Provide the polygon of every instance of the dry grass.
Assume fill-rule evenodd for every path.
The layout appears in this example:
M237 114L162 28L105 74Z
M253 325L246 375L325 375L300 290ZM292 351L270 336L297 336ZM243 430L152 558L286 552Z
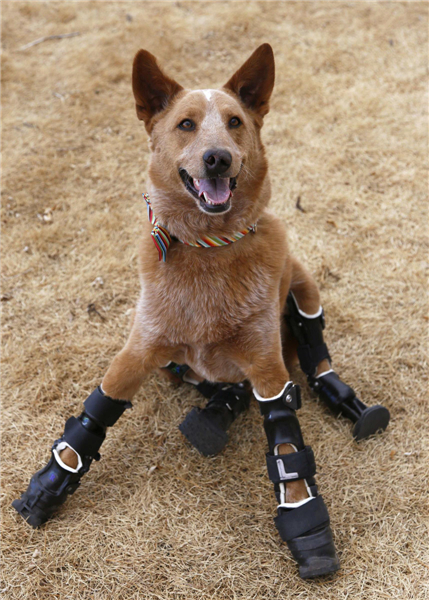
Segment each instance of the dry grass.
M302 2L125 3L118 2L3 2L3 378L3 594L9 600L258 599L428 599L429 563L425 517L428 499L426 331L427 327L427 7L426 3ZM145 212L141 198L148 155L144 131L135 116L130 84L131 60L141 46L157 54L170 72L187 85L202 88L222 83L256 46L265 41L273 43L277 61L277 87L265 128L274 191L272 207L289 225L291 245L320 281L328 323L327 338L338 369L368 404L383 403L392 411L392 422L386 434L357 445L351 439L349 423L334 419L304 391L304 407L300 414L306 440L314 447L320 471L318 479L329 508L343 570L329 581L301 582L286 548L280 542L272 521L275 503L264 467L265 440L256 406L234 426L229 447L214 460L202 459L182 438L176 426L198 398L194 392L151 377L135 400L135 408L110 432L102 457L58 516L40 531L31 531L9 505L27 485L29 476L46 462L51 442L61 433L65 417L80 412L81 402L97 383L126 336L130 312L137 298L136 247ZM21 52L19 48L40 36L80 31L78 37L45 42ZM92 302L104 318L86 311ZM306 213L294 209L298 195ZM100 276L105 285L91 285Z

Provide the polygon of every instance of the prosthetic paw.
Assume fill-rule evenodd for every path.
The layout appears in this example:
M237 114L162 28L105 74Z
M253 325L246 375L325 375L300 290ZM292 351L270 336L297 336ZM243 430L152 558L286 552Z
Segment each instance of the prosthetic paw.
M125 409L131 407L131 403L123 400L116 400L104 395L99 387L87 399L84 403L85 411L77 418L72 416L67 420L62 437L53 443L51 457L47 465L33 475L26 491L22 494L21 498L13 501L12 505L17 511L33 528L37 528L47 521L79 486L81 478L89 469L92 461L100 459L99 449L105 438L106 428L113 425L123 413ZM78 461L77 467L73 468L67 465L61 460L60 453L67 447L72 449L76 454Z
M204 456L212 456L221 452L229 440L227 431L235 419L243 412L249 408L251 393L243 383L230 385L222 384L222 388L213 395L203 410L195 406L179 426L179 429L192 445Z
M37 528L46 522L58 509L66 500L68 496L74 493L79 486L81 477L89 468L88 460L79 472L71 472L60 466L53 452L47 465L33 475L26 491L22 494L21 498L13 501L12 505L17 511L33 528ZM61 440L57 440L52 449L58 448Z
M368 407L356 397L354 390L343 382L333 370L316 377L308 377L309 386L315 391L323 402L336 414L342 414L347 417L355 423L353 430L353 436L357 441L361 440L386 429L390 419L390 414L387 408L380 405Z
M266 456L268 476L273 483L278 505L278 513L274 521L282 540L286 542L299 568L300 576L305 579L333 573L339 569L340 565L333 540L328 511L314 479L316 468L314 457L311 447L305 446L297 417L295 413L301 406L299 387L289 382L277 397L265 400L255 393L259 402L261 413L264 417L264 425L269 447L269 451ZM298 480L304 481L308 497L294 503L286 502L286 484ZM279 454L279 447L283 444L288 444L296 450L288 454Z
M312 495L306 500L299 502L295 505L282 503L278 506L278 515L274 520L281 539L286 542L294 558L298 564L300 576L305 579L328 574L336 571L340 568L340 564L333 540L328 511L321 495L318 495L316 486L313 477L315 473L314 457L311 448L307 446L302 451L291 454L279 456L273 456L267 455L267 463L275 459L278 466L278 474L273 474L273 469L269 472L271 480L280 488L280 484L289 481L300 479L305 479ZM309 485L311 479L313 485Z

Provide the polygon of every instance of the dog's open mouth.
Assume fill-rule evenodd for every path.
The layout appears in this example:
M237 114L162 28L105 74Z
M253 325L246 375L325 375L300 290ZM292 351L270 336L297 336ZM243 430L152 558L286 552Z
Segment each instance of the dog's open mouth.
M199 200L201 208L205 211L211 213L220 213L225 212L230 209L231 204L230 199L234 190L237 185L237 177L229 178L216 177L216 178L193 179L185 169L179 169L179 173L186 188L195 198Z

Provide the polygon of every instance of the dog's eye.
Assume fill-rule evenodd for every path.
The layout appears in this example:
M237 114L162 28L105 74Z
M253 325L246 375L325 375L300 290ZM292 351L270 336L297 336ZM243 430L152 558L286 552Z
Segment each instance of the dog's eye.
M240 119L237 117L232 117L229 122L229 127L232 128L236 128L240 126L242 124Z
M195 128L195 124L192 120L188 119L185 119L179 123L178 128L185 131L193 131Z

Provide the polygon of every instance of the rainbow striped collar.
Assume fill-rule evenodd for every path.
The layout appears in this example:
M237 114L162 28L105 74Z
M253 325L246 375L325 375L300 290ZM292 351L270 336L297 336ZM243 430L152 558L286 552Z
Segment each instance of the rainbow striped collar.
M160 225L152 209L150 199L148 194L142 194L147 206L148 217L149 221L153 226L151 233L152 238L159 254L159 260L165 262L167 253L172 241L176 240L188 246L204 248L209 248L229 245L239 240L250 232L255 233L256 231L257 223L248 227L244 230L233 234L232 237L226 237L210 236L202 237L192 242L188 242L172 237L166 228Z

